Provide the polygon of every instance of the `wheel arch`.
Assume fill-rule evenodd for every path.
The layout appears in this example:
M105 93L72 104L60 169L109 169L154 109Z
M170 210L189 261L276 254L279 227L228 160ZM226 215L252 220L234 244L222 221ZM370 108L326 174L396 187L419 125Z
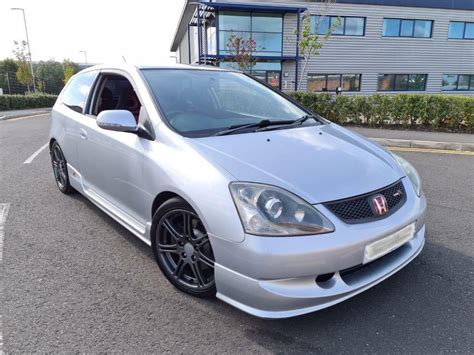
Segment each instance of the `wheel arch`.
M52 146L56 140L53 136L51 139L50 137L49 144L49 148L51 151Z
M163 191L158 194L153 201L152 205L151 214L152 220L154 216L159 207L164 203L170 199L176 197L180 198L189 204L189 202L177 193L170 191Z
M173 189L166 189L158 194L154 199L152 204L151 211L151 215L152 225L149 232L153 232L154 228L153 224L153 220L156 212L162 204L169 200L173 198L179 198L187 204L193 209L200 219L207 231L210 231L210 229L206 219L199 207L199 206L195 204L193 200L183 192L180 192Z

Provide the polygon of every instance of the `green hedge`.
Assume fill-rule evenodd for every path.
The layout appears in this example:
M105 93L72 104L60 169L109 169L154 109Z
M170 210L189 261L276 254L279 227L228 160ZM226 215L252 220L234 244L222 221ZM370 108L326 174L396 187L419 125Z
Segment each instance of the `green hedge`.
M0 111L5 110L30 109L28 108L39 108L52 107L57 99L57 95L37 94L33 94L31 95L0 95Z
M304 92L291 93L294 98L313 111L330 120L337 123L363 125L374 127L395 127L411 129L427 129L445 131L457 131L474 133L474 97L421 94L376 95L368 96L351 96L339 95L335 98L327 93L320 94Z

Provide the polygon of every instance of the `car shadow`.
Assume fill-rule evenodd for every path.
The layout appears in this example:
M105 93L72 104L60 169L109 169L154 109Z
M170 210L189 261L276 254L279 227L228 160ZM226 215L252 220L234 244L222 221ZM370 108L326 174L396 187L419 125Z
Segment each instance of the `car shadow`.
M425 248L417 258L403 269L378 285L350 299L324 310L292 318L275 320L261 319L247 314L216 299L197 299L177 291L180 296L190 300L204 312L224 318L228 326L238 328L247 341L274 353L341 352L358 353L363 352L402 353L409 349L426 353L449 351L469 352L474 346L472 339L472 316L474 309L467 295L472 294L474 281L472 272L473 260L470 256L431 241L428 233ZM80 194L73 194L72 198L86 205L101 217L103 221L127 242L154 261L153 253L148 246Z
M127 242L142 252L146 255L154 260L154 257L151 248L132 233L98 207L88 199L79 193L76 192L70 195L69 197L86 206L95 212L107 226L111 228Z

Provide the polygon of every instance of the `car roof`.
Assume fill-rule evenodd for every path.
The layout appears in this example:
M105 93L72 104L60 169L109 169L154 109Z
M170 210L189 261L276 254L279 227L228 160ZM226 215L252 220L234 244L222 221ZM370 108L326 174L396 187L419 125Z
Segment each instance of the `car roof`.
M197 70L227 71L237 71L233 69L224 68L220 68L213 66L199 65L177 64L171 64L149 65L139 65L127 63L115 63L107 64L102 64L96 65L86 68L80 72L85 72L93 70L116 69L127 71L134 71L144 69L164 69Z

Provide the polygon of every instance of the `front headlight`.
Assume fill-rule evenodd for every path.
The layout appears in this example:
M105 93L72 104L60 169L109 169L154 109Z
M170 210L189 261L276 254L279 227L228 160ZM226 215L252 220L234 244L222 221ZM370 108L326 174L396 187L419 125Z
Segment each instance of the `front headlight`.
M421 182L418 172L416 170L408 161L401 157L397 155L392 153L392 154L397 160L400 166L403 168L411 182L414 188L417 195L420 196L421 194L422 189Z
M230 190L244 228L246 233L265 236L309 235L326 233L334 231L334 227L330 221L320 213L312 206L297 196L280 188L272 186L254 183L245 183L235 182L230 184Z

